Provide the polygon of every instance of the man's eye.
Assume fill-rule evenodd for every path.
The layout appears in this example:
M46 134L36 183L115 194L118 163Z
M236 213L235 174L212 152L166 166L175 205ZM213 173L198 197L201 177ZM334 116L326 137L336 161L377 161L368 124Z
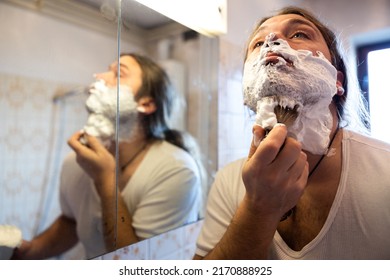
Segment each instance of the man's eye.
M256 48L263 46L264 42L260 41L256 43L253 48L255 49Z
M305 39L309 38L307 34L303 32L297 32L293 34L292 38L307 38Z

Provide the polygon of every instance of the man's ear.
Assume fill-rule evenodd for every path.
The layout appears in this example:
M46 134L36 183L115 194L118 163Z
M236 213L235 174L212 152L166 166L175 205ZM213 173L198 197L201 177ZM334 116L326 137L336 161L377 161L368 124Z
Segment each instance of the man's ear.
M153 98L151 97L143 97L138 101L138 105L137 110L142 113L147 115L151 114L155 112L157 108Z
M344 94L345 90L343 87L344 79L344 75L341 71L337 71L337 80L336 82L337 92L336 94L340 96Z

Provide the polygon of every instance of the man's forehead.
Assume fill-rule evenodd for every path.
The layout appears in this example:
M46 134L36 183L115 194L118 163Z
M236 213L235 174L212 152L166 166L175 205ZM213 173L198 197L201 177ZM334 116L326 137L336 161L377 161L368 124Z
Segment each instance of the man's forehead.
M119 62L119 66L121 69L125 69L129 70L131 66L131 62L130 64L127 60L122 60L122 58ZM118 67L118 61L116 61L112 63L111 64L109 68L112 69L117 69Z
M300 15L292 14L287 14L285 15L280 15L274 16L266 20L258 27L257 32L265 31L269 29L271 29L278 26L286 26L301 25L305 25L310 27L318 31L319 31L315 24L313 23L309 20Z

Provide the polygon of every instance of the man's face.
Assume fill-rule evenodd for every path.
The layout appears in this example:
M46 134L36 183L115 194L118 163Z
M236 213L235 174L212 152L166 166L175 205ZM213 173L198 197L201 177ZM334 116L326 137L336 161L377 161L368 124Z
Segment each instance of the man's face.
M128 55L120 56L119 65L119 76L118 73L118 64L116 61L109 66L109 70L105 72L96 74L95 76L96 80L100 80L104 81L107 87L116 88L119 80L121 86L128 88L132 93L134 97L137 96L142 85L143 79L142 71L141 67L137 61L133 57ZM136 99L138 104L138 111L143 113L147 115L153 113L157 110L156 106L152 97L148 96L144 96Z
M119 119L119 141L129 141L134 134L135 129L137 128L138 112L138 105L135 101L131 88L127 86L121 86L118 93L116 86L107 86L103 80L98 80L90 87L90 94L86 102L86 105L89 115L86 125L84 127L84 131L88 134L99 138L104 145L108 147L115 139L116 123L118 117ZM119 98L119 106L117 106L118 102Z
M136 128L139 106L134 99L142 84L142 71L139 65L133 57L129 56L121 56L119 63L119 76L118 73L118 63L114 62L109 66L109 70L95 75L96 82L91 85L90 90L90 95L86 102L87 109L90 114L87 123L84 127L85 132L91 135L98 137L105 145L109 145L114 139L116 118L119 117L120 126L119 129L119 140L129 140L133 135ZM118 82L120 82L119 93L117 88ZM116 105L119 97L119 106Z
M125 85L131 88L134 95L137 94L142 84L142 71L140 66L134 58L130 56L121 56L119 62L120 73L118 76L118 64L116 61L109 66L109 70L105 72L96 74L96 79L105 81L105 84L109 87L116 87L119 79L121 85Z
M265 129L271 129L281 118L282 114L276 115L276 109L283 114L296 110L293 121L289 121L288 127L291 136L302 142L304 148L314 153L323 153L326 147L332 125L332 118L329 106L332 101L332 96L337 92L336 88L337 70L330 64L330 52L319 30L309 21L300 16L294 15L285 15L272 18L263 23L249 45L244 71L243 81L244 99L246 105L257 113L256 122Z
M288 15L282 15L273 17L264 22L259 28L257 32L249 44L247 55L248 60L252 56L258 55L261 47L269 34L271 33L275 34L275 39L282 39L288 42L291 48L297 50L310 50L315 56L319 50L330 62L331 60L331 56L326 43L321 33L315 25L301 16L290 14ZM277 57L270 55L268 59L273 60L277 59Z

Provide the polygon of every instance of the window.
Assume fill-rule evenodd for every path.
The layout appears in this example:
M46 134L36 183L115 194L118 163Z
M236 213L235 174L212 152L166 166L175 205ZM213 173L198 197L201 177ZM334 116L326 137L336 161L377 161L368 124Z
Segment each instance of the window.
M368 102L368 107L371 119L371 133L373 137L390 143L390 131L387 124L390 119L390 72L387 70L390 65L390 41L386 41L384 42L364 45L357 48L358 64L358 77L361 89L364 93L365 97Z

